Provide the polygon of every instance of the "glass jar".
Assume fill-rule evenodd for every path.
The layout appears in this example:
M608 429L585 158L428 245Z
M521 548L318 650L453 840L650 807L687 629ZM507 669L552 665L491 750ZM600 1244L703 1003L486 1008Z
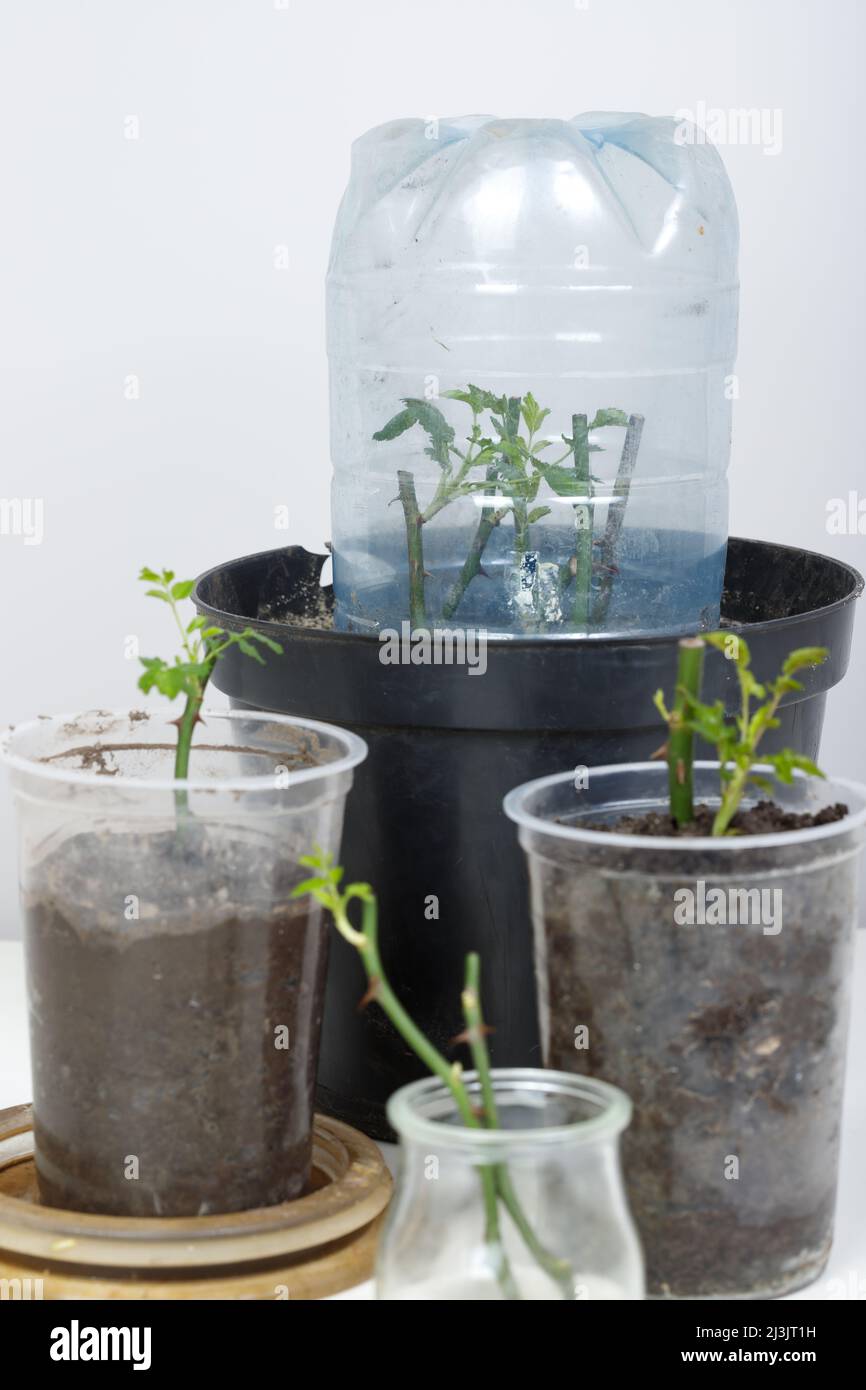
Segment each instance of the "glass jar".
M298 861L317 846L338 853L345 798L366 747L354 734L315 722L244 712L207 712L193 745L188 780L172 777L176 731L168 715L140 710L120 714L94 711L19 725L2 741L18 811L20 872L32 1055L35 1155L41 1198L49 1206L123 1217L202 1216L274 1205L301 1194L309 1176L314 1090L328 941L324 910L308 896L294 900L292 890L309 872Z
M530 1068L493 1070L493 1082L501 1129L469 1130L460 1121L451 1092L434 1076L399 1089L388 1102L388 1116L401 1141L396 1186L379 1249L376 1276L377 1297L384 1300L493 1301L515 1296L529 1301L642 1299L643 1293L642 1256L623 1190L618 1153L619 1135L629 1123L632 1105L623 1091L595 1079ZM499 1202L500 1245L485 1239L485 1212L480 1175L486 1167L505 1179L516 1205L544 1252L542 1261L534 1258L503 1203ZM509 1294L495 1270L504 1253L514 1285ZM565 1283L545 1272L544 1259L567 1271ZM464 1076L472 1099L478 1104L479 1088L473 1073Z
M472 117L392 121L365 134L353 145L350 181L335 226L328 278L328 345L331 389L332 513L337 627L370 632L413 626L471 627L506 636L649 634L717 627L727 538L727 484L736 343L738 226L734 197L721 158L702 132L686 122L627 113L588 113L569 120Z

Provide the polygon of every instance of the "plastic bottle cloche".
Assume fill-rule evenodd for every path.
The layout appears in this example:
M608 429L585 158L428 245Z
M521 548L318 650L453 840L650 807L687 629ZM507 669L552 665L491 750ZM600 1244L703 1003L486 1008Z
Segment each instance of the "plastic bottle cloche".
M731 185L718 152L694 125L636 114L585 114L569 120L471 117L433 121L407 118L380 126L354 142L349 183L336 220L328 278L328 343L331 388L332 524L337 626L345 630L476 627L492 635L526 638L653 634L713 628L718 623L727 534L727 485L736 344L738 222Z

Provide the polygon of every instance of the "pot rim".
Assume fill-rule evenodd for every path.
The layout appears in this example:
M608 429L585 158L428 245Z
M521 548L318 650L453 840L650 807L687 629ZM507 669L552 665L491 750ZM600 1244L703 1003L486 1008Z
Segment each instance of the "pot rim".
M754 849L772 849L800 845L835 837L866 824L866 785L846 779L827 777L827 783L845 792L854 793L860 804L860 810L851 811L842 819L825 825L747 836L640 836L614 832L600 831L559 824L527 811L524 804L530 794L546 788L573 781L574 769L529 781L512 789L503 800L503 808L507 816L518 825L520 832L533 831L545 836L583 845L637 851L674 851L683 856L697 851L704 854L709 850L734 853ZM595 774L653 774L657 777L667 777L665 762L652 762L609 764L587 768L590 779ZM695 760L694 769L719 771L720 763L712 760ZM774 768L765 764L755 764L753 771L773 776ZM819 781L796 769L794 776L799 780Z
M589 1099L604 1104L602 1112L588 1119L561 1125L519 1129L472 1129L419 1115L413 1107L420 1101L447 1098L451 1093L438 1075L431 1075L401 1087L389 1097L386 1108L389 1121L401 1140L424 1141L451 1149L461 1148L473 1152L516 1148L570 1146L616 1137L630 1122L633 1107L630 1097L618 1087L594 1077L552 1069L528 1067L494 1068L490 1070L495 1089L500 1082L520 1090L522 1082L526 1091L542 1089L580 1099ZM467 1071L462 1077L471 1089L480 1090L477 1071Z
M15 771L47 781L90 787L109 784L113 788L159 793L181 790L195 792L244 792L274 789L274 773L221 779L188 777L183 779L134 777L117 774L108 778L96 771L57 767L10 751L10 745L16 736L52 724L58 727L90 715L109 720L127 720L132 711L95 709L41 717L6 727L0 733L0 762ZM292 727L333 736L342 741L345 751L340 758L316 766L287 772L279 787L288 790L301 784L350 772L366 758L368 751L366 742L351 731L326 722L265 711L204 709L202 720L259 720L265 723ZM159 709L147 708L147 715L156 719L162 718ZM92 738L96 741L102 736L95 733Z
M242 569L254 562L278 558L290 547L282 546L254 552L208 567L197 576L192 598L197 611L208 616L230 632L246 625L276 636L292 634L305 640L332 642L336 639L355 645L379 646L378 634L339 631L333 627L299 627L289 622L229 612L202 598L201 591L215 576ZM835 611L843 609L860 597L866 586L866 579L853 565L837 556L780 542L758 540L753 537L729 536L727 540L756 545L765 545L810 559L829 561L847 574L851 587L846 594L818 607L797 613L762 619L754 623L732 621L726 627L733 633L776 632L818 616L824 618ZM694 629L678 629L668 631L613 635L591 634L584 636L569 634L528 637L520 635L486 634L487 650L535 650L540 643L611 650L624 646L643 646L667 648L679 637L694 634ZM330 556L317 551L307 551L324 563ZM459 628L461 624L454 622L450 626Z

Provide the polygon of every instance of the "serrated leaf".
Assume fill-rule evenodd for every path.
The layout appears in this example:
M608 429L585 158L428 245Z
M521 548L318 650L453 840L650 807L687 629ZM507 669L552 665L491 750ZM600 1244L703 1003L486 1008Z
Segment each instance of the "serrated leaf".
M598 411L589 426L590 430L614 426L627 426L629 416L623 411L616 408L606 408Z
M560 496L567 497L586 496L586 484L579 479L574 470L565 466L545 463L540 460L535 460L535 467L553 491Z
M786 748L777 753L762 755L761 761L773 767L777 777L785 784L793 783L795 771L801 771L824 779L825 775L813 760L790 749Z
M793 677L784 675L778 677L775 681L771 682L771 688L774 694L781 695L788 692L802 690L804 689L803 683Z
M253 632L255 639L276 654L283 654L283 646L278 642L265 634L258 632Z
M527 429L531 434L536 433L544 421L551 413L550 409L542 409L530 391L522 399L521 410L522 416Z
M327 884L327 880L321 877L309 877L296 885L292 890L291 897L297 897L309 893L318 888L324 888Z
M503 414L506 407L505 397L498 397L489 391L480 388L470 383L465 390L452 390L442 393L444 397L462 402L470 406L476 415L481 413L485 410L498 414Z
M803 668L822 664L828 658L829 650L824 647L807 647L794 650L787 655L782 667L782 675L786 677L791 675L796 671Z
M160 582L160 575L155 571L146 567L142 567L138 576L139 580L147 582L152 582L156 583Z
M378 431L373 434L373 439L380 442L392 440L398 437L417 423L417 417L414 411L408 408L401 411L390 420Z

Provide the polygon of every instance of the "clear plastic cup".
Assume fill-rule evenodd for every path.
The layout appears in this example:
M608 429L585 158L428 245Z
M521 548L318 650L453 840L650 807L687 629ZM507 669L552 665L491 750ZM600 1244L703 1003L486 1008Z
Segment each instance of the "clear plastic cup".
M199 1216L272 1205L300 1194L308 1178L313 1100L328 940L323 910L308 897L293 900L292 888L310 873L297 862L317 845L336 854L353 770L367 753L363 740L336 727L287 717L234 711L206 713L196 733L187 781L172 778L176 728L164 712L93 712L35 720L7 731L2 746L17 806L32 1056L36 1157L41 1199L49 1205L122 1216Z
M812 828L755 836L714 838L640 837L588 828L667 806L667 767L656 762L589 769L540 779L512 790L504 802L528 858L545 1062L549 1066L596 1075L622 1087L634 1100L634 1120L624 1139L624 1163L630 1201L645 1250L649 1294L690 1298L773 1297L810 1283L825 1266L832 1238L858 878L858 857L866 832L866 788L849 782L797 776L791 787L778 786L773 799L787 810L812 813L840 801L850 808L846 818ZM718 764L698 763L695 769L695 800L718 805Z

